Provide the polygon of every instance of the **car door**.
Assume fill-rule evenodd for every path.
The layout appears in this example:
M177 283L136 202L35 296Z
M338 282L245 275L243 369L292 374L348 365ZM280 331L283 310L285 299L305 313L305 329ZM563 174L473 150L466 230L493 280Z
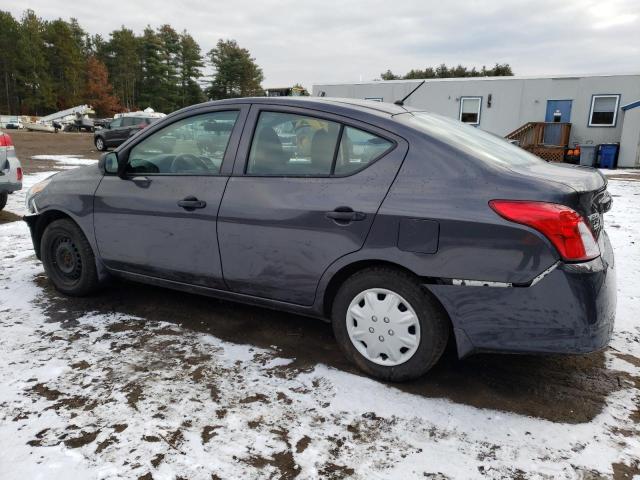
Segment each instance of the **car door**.
M99 254L105 265L110 269L212 288L223 288L216 231L216 218L223 192L231 171L231 167L248 107L226 106L222 109L199 110L178 116L154 126L141 139L117 154L128 161L125 179L113 174L105 174L95 194L94 205L94 227Z
M112 146L118 143L118 136L121 132L123 117L121 117L112 120L109 124L108 128L104 129L104 138L107 146Z
M377 211L397 172L407 151L407 143L400 138L371 126L329 114L311 113L304 109L260 104L252 107L235 164L234 174L228 182L218 217L218 234L224 279L229 289L236 292L303 305L312 305L320 277L330 264L339 258L362 247Z

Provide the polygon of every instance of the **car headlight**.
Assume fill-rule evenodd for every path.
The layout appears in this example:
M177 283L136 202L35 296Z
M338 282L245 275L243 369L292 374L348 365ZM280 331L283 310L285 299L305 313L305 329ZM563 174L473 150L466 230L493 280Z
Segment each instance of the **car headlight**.
M26 195L25 201L27 210L31 213L37 213L37 208L35 204L35 199L36 195L43 191L52 180L53 176L46 179L35 184L29 189Z

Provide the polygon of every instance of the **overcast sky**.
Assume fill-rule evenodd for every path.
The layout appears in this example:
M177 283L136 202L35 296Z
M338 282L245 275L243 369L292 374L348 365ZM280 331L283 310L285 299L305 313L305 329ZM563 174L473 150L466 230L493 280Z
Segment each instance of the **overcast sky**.
M76 17L85 30L107 36L109 32L124 25L140 33L147 24L153 27L168 23L181 32L185 28L206 52L221 38L231 38L250 51L264 71L264 86L287 86L299 81L309 89L314 83L371 80L389 68L396 73L438 64L477 66L510 63L516 75L640 72L640 0L438 0L325 0L309 2L302 0L187 0L70 1L40 0L2 0L0 7L18 17L29 7L45 19Z

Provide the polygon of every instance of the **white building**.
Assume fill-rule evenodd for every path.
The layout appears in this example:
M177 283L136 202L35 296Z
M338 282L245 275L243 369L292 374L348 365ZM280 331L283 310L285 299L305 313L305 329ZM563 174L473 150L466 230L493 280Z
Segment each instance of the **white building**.
M407 105L460 120L501 136L506 135L531 122L558 122L571 124L568 142L570 146L577 144L597 145L607 143L621 143L618 166L623 167L640 167L639 143L640 127L640 74L628 74L610 75L602 74L580 76L492 77L437 79L429 79L406 101ZM394 80L313 85L313 96L321 96L366 99L391 102L401 99L419 84L422 80Z

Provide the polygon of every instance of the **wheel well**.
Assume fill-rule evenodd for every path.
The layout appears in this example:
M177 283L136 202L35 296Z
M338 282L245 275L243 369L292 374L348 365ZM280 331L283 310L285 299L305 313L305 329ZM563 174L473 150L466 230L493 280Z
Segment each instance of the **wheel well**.
M324 293L323 306L323 312L326 317L330 319L333 301L340 287L344 282L348 278L357 272L364 269L374 267L387 267L404 272L414 277L422 283L433 283L426 279L422 279L410 270L395 263L377 260L363 260L347 265L334 274L326 288Z
M325 290L323 302L323 313L326 318L331 318L331 312L334 299L340 287L350 276L363 269L374 267L386 267L407 273L422 284L436 284L441 280L433 277L420 277L410 270L400 265L390 262L375 260L365 260L352 263L344 267L334 274ZM449 315L444 306L436 296L425 289L425 293L429 295L434 301L446 318L449 326L449 341L454 348L457 343L453 330L453 324Z
M62 211L54 210L44 212L40 215L33 231L33 240L35 252L38 259L41 259L41 248L40 250L42 236L47 226L54 221L60 219L68 219L75 222L71 217Z

